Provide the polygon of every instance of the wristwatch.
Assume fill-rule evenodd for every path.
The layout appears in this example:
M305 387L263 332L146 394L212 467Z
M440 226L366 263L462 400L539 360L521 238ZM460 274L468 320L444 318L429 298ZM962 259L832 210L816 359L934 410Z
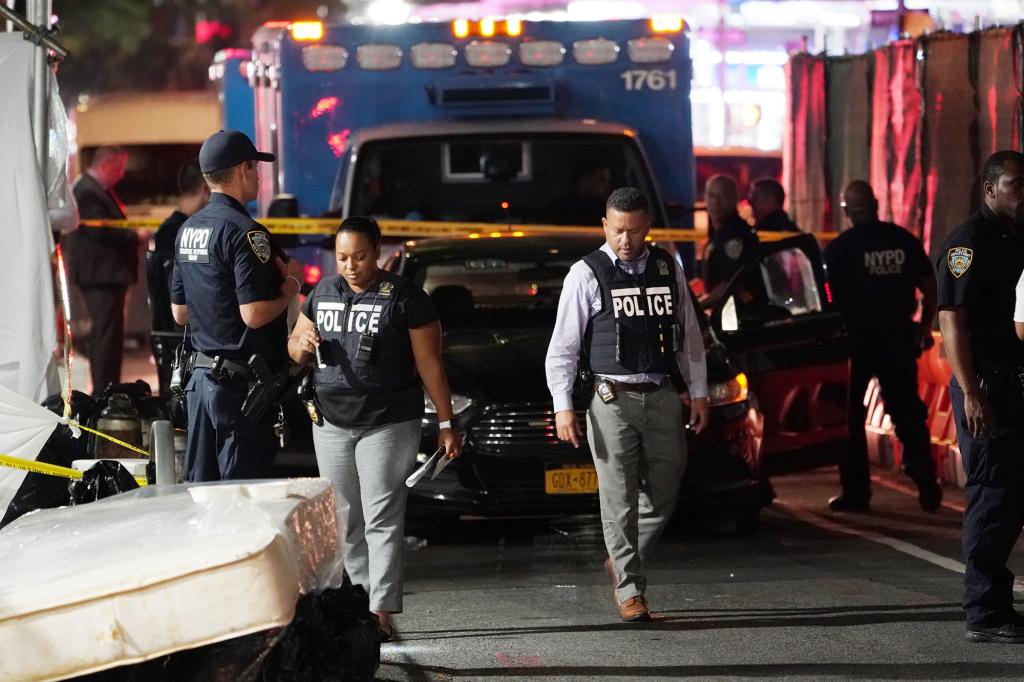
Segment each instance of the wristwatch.
M450 418L449 420L439 421L438 426L439 430L450 429L452 428L452 424Z

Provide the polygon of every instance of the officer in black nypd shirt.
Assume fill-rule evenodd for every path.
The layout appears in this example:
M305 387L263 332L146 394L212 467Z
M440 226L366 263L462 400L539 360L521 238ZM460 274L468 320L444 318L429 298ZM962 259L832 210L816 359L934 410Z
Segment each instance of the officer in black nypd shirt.
M950 401L956 423L957 438L966 475L967 506L963 516L964 596L967 640L978 642L1024 643L1024 618L1013 610L1013 575L1005 565L1024 523L1024 408L1020 378L1024 346L1015 334L1013 321L1016 284L1024 267L1024 244L1016 226L1024 209L1024 156L1014 150L994 153L982 167L983 206L951 234L937 254L939 321L946 353L953 371L950 387Z
M210 202L181 225L177 238L171 296L174 321L184 326L195 350L193 374L186 388L188 431L186 454L186 479L192 481L265 477L276 453L277 443L273 430L273 417L250 418L241 414L249 389L256 380L250 361L255 355L271 372L287 369L287 307L300 289L300 264L293 260L287 262L268 231L251 218L243 205L256 198L259 185L258 161L274 161L274 155L257 151L249 137L238 131L226 130L214 134L200 147L199 164L211 191Z
M834 511L867 511L871 494L863 398L870 378L877 377L885 404L903 448L903 468L918 486L920 506L927 511L935 511L943 499L932 457L926 407L918 395L917 360L922 350L934 345L930 331L936 310L936 283L934 270L919 240L901 227L878 220L878 205L870 184L854 180L843 192L843 209L853 225L827 246L824 254L833 301L844 316L851 344L851 372L848 421L850 442L847 457L840 463L841 494L828 502ZM913 322L918 307L917 292L922 294L920 324Z

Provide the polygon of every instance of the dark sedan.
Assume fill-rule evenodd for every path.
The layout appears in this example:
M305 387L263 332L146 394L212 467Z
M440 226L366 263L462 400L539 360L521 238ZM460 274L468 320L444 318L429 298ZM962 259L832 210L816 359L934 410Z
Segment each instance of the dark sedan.
M408 247L392 266L424 288L436 303L445 332L445 358L453 391L456 422L466 436L466 454L434 480L424 479L411 492L410 511L435 517L532 517L595 512L597 481L587 446L576 449L556 438L552 403L545 382L544 362L562 282L571 264L601 244L591 236L538 236L425 241ZM790 289L775 281L775 297L765 311L738 304L727 286L711 302L712 321L734 327L723 333L708 324L701 330L707 347L711 397L711 425L700 435L688 433L688 466L680 492L680 515L717 526L751 527L771 495L763 467L764 414L750 386L753 378L731 359L728 345L719 341L719 336L736 336L745 358L758 356L747 339L737 337L756 323L756 314L774 313L774 327L792 327L810 312L823 313L815 273L821 263L811 263L798 245L787 250ZM436 441L435 421L427 418L420 457L424 460ZM582 424L589 394L580 389L574 396ZM805 430L824 433L811 417ZM757 358L761 371L780 371ZM787 375L808 385L803 371ZM793 287L815 289L795 297ZM814 372L812 357L802 370Z

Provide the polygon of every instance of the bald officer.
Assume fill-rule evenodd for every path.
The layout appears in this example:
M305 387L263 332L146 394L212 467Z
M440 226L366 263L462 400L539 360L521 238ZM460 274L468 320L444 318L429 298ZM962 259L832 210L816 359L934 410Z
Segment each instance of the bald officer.
M934 270L919 240L904 229L878 219L878 205L870 184L855 180L844 189L842 206L852 226L827 246L824 255L834 302L844 315L851 345L851 374L848 417L850 445L846 458L840 465L841 494L828 501L833 511L868 511L871 492L865 425L866 413L863 398L871 377L877 377L887 412L891 417L903 449L903 468L918 486L920 507L933 513L943 500L931 451L927 409L918 394L917 357L933 344L931 328L936 312L936 280ZM920 324L913 322L918 308L918 291L922 299Z

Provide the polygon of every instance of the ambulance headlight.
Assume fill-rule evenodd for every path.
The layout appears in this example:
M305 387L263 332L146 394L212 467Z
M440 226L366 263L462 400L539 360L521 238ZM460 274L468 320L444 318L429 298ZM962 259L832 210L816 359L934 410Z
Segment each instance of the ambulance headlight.
M360 67L365 70L379 71L395 69L399 67L403 56L403 52L400 46L392 44L366 44L358 47L356 53L356 60Z
M489 41L473 41L465 47L465 55L467 63L473 67L500 67L509 63L511 56L511 49L507 44Z
M713 406L726 405L741 402L747 399L748 393L748 381L747 376L743 373L739 373L734 377L726 381L713 383L709 387L709 404Z
M349 55L348 51L342 46L324 45L316 45L303 48L301 55L302 62L306 70L312 72L331 72L339 70L346 66Z
M528 66L554 66L562 63L566 50L562 43L558 41L545 41L521 42L518 49L519 62Z
M473 405L473 400L469 397L457 394L451 394L452 406L454 415L459 415ZM424 398L424 406L426 414L436 414L437 410L431 399L425 393Z
M455 65L457 52L453 45L445 43L431 43L426 42L416 44L411 47L411 59L414 67L424 69L440 69L449 68Z
M672 56L674 49L673 43L663 38L640 38L628 40L627 49L630 60L635 63L659 63L668 61Z
M577 41L573 43L573 54L576 62L583 65L602 65L614 63L618 58L620 49L616 42L605 38L597 38Z

